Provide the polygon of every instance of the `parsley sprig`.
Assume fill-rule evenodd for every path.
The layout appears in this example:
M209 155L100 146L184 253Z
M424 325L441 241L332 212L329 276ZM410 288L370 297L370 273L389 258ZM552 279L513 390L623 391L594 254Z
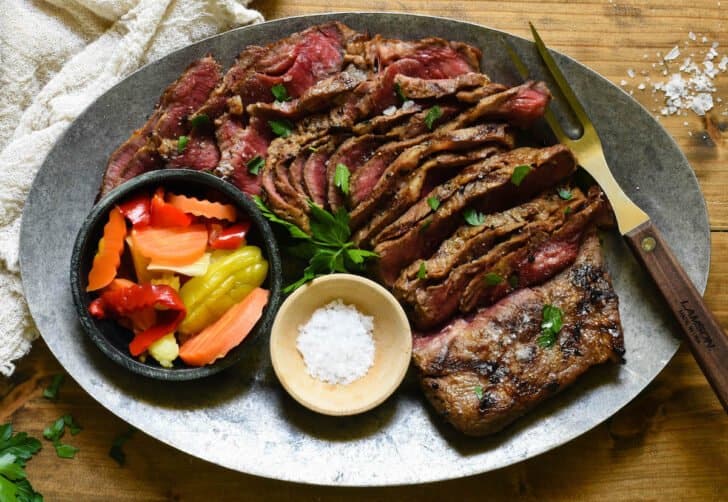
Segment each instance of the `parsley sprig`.
M290 253L297 257L308 261L308 266L304 269L302 278L284 288L283 293L289 293L318 276L336 272L363 272L366 261L378 257L377 253L357 248L350 240L351 232L349 225L349 215L345 209L341 208L332 214L309 200L311 235L305 232L297 226L275 215L265 204L260 197L256 196L254 201L265 217L272 222L279 224L286 228L291 236L300 242L288 249Z
M42 502L43 497L35 491L28 480L24 468L27 461L42 448L40 441L22 432L13 434L12 426L9 422L0 426L0 495L2 500L14 500L20 502Z

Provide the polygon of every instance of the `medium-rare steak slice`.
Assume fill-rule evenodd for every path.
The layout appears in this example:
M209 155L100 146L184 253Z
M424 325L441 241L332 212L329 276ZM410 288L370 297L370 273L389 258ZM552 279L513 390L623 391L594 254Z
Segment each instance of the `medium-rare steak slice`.
M456 174L464 166L486 159L501 152L505 149L500 145L488 145L484 147L460 153L452 153L448 152L436 155L428 159L411 173L400 179L396 192L384 202L382 210L375 212L365 225L354 233L352 240L360 246L371 247L375 241L377 233L383 228L403 214L409 208L428 194L435 186L445 182Z
M327 205L332 211L336 211L345 205L344 197L339 187L337 187L334 180L337 166L342 163L352 175L356 176L357 171L370 160L384 140L381 136L367 134L363 135L351 137L339 145L335 152L329 157L326 163L326 183L327 190L326 194Z
M210 92L220 80L220 65L210 56L206 56L188 66L179 78L165 89L155 110L145 124L133 133L129 139L111 154L102 182L99 196L103 196L116 186L144 172L162 167L162 160L156 150L163 138L176 138L190 129L186 118L206 100Z
M598 239L593 229L586 234L574 264L541 286L521 290L472 315L455 319L436 333L414 336L413 359L424 392L435 409L458 430L468 435L479 436L497 432L549 397L568 386L592 366L609 361L619 362L624 352L623 336L618 309L618 300L603 262ZM552 347L540 342L544 305L556 306L563 312L563 325Z
M429 69L426 78L438 79L448 78L465 73L480 71L481 50L464 43L450 41L434 37L408 41L397 39L386 39L377 33L371 40L364 42L364 51L367 62L374 68L385 68L400 60L407 59L413 59L425 65Z
M250 195L256 195L260 193L261 182L259 175L250 173L247 164L256 157L265 158L272 135L267 124L261 119L257 117L252 117L246 127L240 118L227 113L215 120L216 128L215 132L220 152L220 161L214 171L216 175L229 180L242 191Z
M558 218L550 225L542 229L525 227L523 232L528 237L525 243L514 252L504 255L496 261L488 263L473 277L464 289L460 298L459 306L460 312L470 312L479 306L491 304L518 288L539 284L557 273L570 264L575 259L584 229L597 220L600 213L606 209L606 203L601 192L597 187L593 187L586 201L575 203L570 201L567 211L562 211L563 218Z
M398 143L385 145L393 152L398 152L396 159L387 159L386 163L372 163L358 170L351 178L351 204L353 208L350 215L351 228L358 228L371 216L378 206L392 195L401 179L409 175L419 164L421 160L435 153L467 150L488 143L507 145L514 143L507 124L492 123L446 132L419 136L410 140L404 140Z
M469 231L461 228L449 239L444 242L430 260L415 262L401 273L393 289L394 294L404 305L414 323L421 329L430 329L441 324L458 311L466 313L477 307L490 304L516 289L543 282L573 262L582 232L603 206L601 195L597 190L588 201L580 194L568 202L546 195L510 210L492 215L481 227L485 227L481 232L473 235L465 242L456 236L466 235ZM566 207L577 213L567 218ZM430 278L428 266L433 268L436 275ZM411 277L414 266L418 268L416 277ZM452 251L459 241L461 249ZM452 250L450 259L445 255ZM425 274L418 273L421 267ZM438 278L438 264L441 268Z
M436 211L424 199L417 203L398 219L382 231L382 235L392 236L390 241L382 237L374 250L380 255L376 269L379 277L386 285L391 286L403 268L419 258L427 257L463 223L463 211L468 208L487 213L501 211L523 202L532 196L557 183L573 173L576 168L576 161L570 150L564 145L556 145L547 148L537 149L524 147L492 157L481 163L469 166L458 175L430 193L441 202ZM518 185L511 181L515 170L522 165L529 166L529 172Z
M435 99L452 95L470 88L485 86L491 82L485 74L471 72L446 79L427 79L410 77L405 75L397 75L394 80L395 85L399 87L399 91L407 100L422 99Z

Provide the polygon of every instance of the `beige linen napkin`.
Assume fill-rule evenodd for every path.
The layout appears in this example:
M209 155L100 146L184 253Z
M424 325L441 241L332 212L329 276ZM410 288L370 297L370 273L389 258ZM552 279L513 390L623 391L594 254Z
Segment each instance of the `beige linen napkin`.
M0 373L9 376L14 370L13 361L27 353L37 334L24 299L19 273L19 232L23 205L34 176L53 144L74 118L107 89L141 66L189 43L238 26L263 21L262 15L248 8L249 0L4 0L0 15L0 150Z

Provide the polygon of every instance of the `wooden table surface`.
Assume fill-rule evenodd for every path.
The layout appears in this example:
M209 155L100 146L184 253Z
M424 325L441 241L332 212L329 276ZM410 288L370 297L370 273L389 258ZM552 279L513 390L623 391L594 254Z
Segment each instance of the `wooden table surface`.
M61 415L70 412L85 430L67 441L81 448L75 460L59 460L49 443L28 465L29 479L48 500L277 500L300 499L335 500L445 500L470 499L511 500L516 496L537 500L559 499L656 500L728 500L728 419L687 350L683 347L671 363L641 395L607 422L566 445L535 458L498 471L460 480L427 485L369 489L326 488L279 482L229 471L181 453L139 432L126 444L127 463L121 468L107 454L114 437L128 426L94 401L68 377L55 403L40 396L53 375L63 371L41 339L9 379L0 380L0 421L12 420L14 427L40 438L43 428ZM684 52L674 66L692 51L700 59L714 41L720 54L728 53L728 0L694 0L687 2L672 0L487 1L403 0L389 2L378 0L262 0L252 3L269 19L309 13L358 10L395 11L440 15L478 23L527 37L527 20L535 23L548 44L584 63L627 90L649 110L660 111L649 82L642 91L638 83L663 78L654 64L677 44ZM708 205L712 235L712 260L705 298L725 328L728 324L728 134L728 72L716 78L718 88L713 97L725 100L705 119L692 114L659 118L686 154L700 182ZM697 34L695 42L688 38L689 32Z

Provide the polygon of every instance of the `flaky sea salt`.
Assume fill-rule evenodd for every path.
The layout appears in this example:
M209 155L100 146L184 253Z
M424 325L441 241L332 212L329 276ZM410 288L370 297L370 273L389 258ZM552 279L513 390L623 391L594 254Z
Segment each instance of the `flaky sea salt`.
M665 55L664 60L669 61L674 60L680 55L680 51L678 47L679 46L674 46L670 51L669 53Z
M299 327L299 332L296 342L296 347L303 357L307 371L311 376L325 382L336 384L348 384L364 376L374 363L375 345L373 334L373 317L362 314L353 306L344 304L341 300L336 300L315 311L309 321Z

